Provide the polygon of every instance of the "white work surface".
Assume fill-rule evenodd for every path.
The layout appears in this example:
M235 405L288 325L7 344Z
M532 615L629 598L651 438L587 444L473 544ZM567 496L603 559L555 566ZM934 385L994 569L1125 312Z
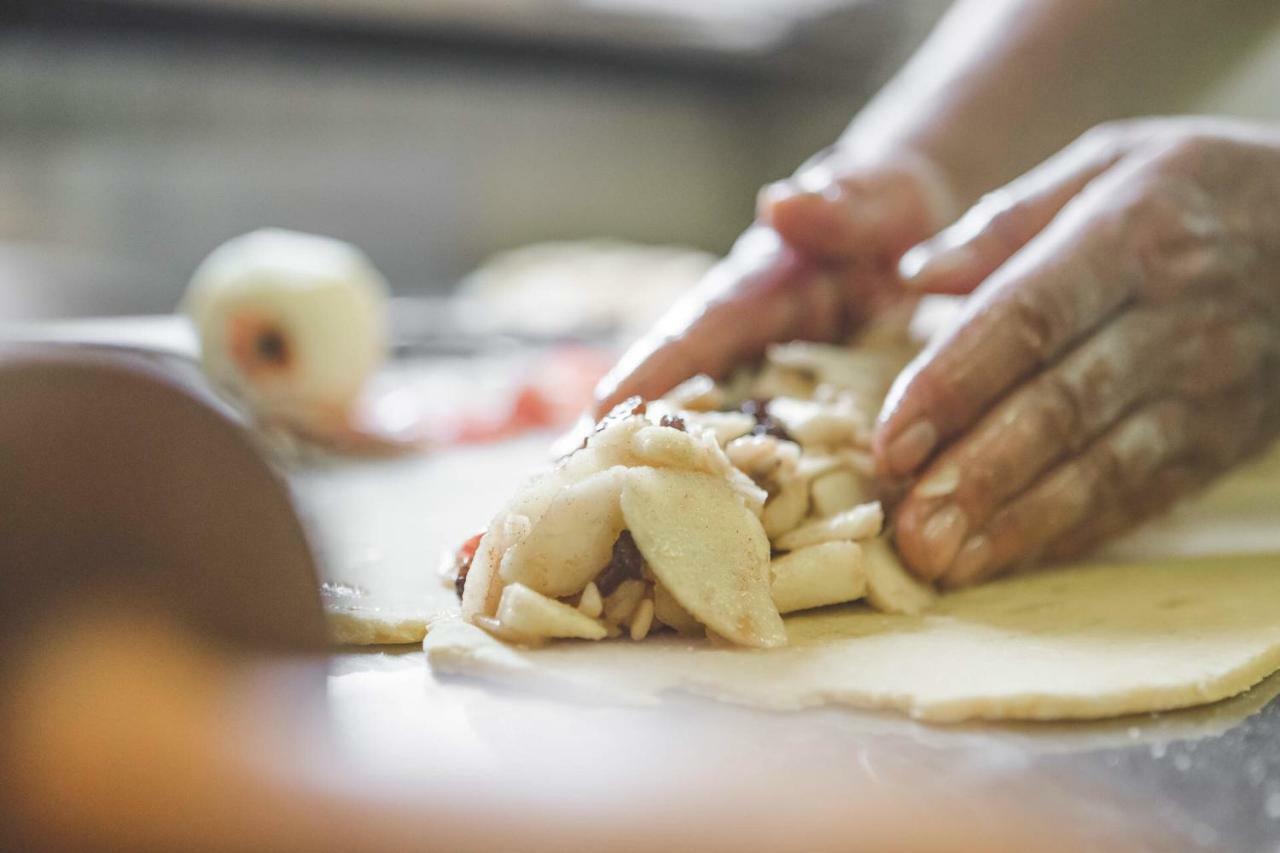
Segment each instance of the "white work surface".
M741 774L748 755L752 777L778 780L742 797L773 796L775 808L789 808L797 797L812 806L813 790L864 796L868 786L882 793L917 789L919 773L954 781L964 797L954 808L991 807L994 820L1007 820L1001 811L1035 811L1106 840L1120 827L1158 828L1191 848L1271 849L1280 838L1280 736L1280 708L1266 705L1280 686L1277 676L1237 699L1199 709L1084 724L929 726L891 715L832 709L786 714L763 713L676 695L650 709L591 704L564 697L509 692L470 680L433 678L416 645L391 649L352 649L334 657L328 695L336 729L349 752L380 773L432 764L451 773L499 774L511 762L524 769L544 765L553 777L583 765L596 770L604 755L609 766L679 781L671 796L699 798L717 789L711 778ZM1113 557L1280 552L1275 487L1265 472L1247 474L1107 549ZM537 440L439 455L430 463L442 474L439 492L425 492L402 529L407 536L442 537L441 541L388 543L394 552L433 554L451 546L505 498L524 471L494 471L525 456L531 463L542 458ZM459 494L459 472L471 469L474 492ZM585 771L581 781L589 788L602 781Z
M651 820L689 820L695 836L744 809L746 826L763 813L794 813L796 821L847 823L850 802L908 803L906 810L879 812L900 824L963 813L1000 826L1034 814L1098 841L1113 840L1121 828L1172 838L1174 849L1275 849L1280 842L1280 705L1268 704L1280 685L1275 676L1241 697L1204 708L1085 724L930 726L892 715L830 709L784 714L758 712L675 695L654 709L587 704L564 697L508 692L467 680L433 678L417 645L348 648L332 655L328 680L329 724L344 754L380 786L402 798L424 779L470 787L494 802L496 821L545 806L546 797L568 795L577 806L626 796ZM413 619L452 593L435 576L439 556L481 525L542 454L548 435L502 445L449 451L411 460L285 465L327 574L365 565L368 589L347 592L385 605L401 593L382 585L408 582L405 609L388 617ZM1280 510L1269 474L1252 474L1112 546L1109 557L1280 552ZM184 346L171 321L76 326L58 330L59 337Z

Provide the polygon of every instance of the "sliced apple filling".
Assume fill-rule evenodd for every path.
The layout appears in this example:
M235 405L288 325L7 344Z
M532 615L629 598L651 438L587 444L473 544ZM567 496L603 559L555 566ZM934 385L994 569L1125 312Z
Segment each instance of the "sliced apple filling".
M880 342L871 350L794 343L770 349L762 368L720 384L698 376L653 403L629 400L604 419L579 449L522 488L483 533L460 551L458 584L464 617L504 640L532 645L556 638L597 639L626 636L638 641L662 629L757 648L775 648L788 642L781 614L861 600L888 612L916 613L928 606L933 594L904 571L883 537L883 514L874 495L868 446L873 417L893 377L911 351ZM787 397L760 393L786 389Z

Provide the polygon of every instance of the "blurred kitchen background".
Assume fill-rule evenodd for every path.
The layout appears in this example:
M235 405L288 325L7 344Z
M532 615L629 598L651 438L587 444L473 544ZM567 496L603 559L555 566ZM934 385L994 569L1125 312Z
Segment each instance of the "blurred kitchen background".
M12 0L0 4L0 320L172 311L196 262L223 239L267 224L339 236L365 248L401 294L442 294L493 252L545 240L612 237L722 252L750 219L757 187L786 173L831 140L922 37L946 5L945 0L153 0L146 2ZM1277 111L1280 65L1276 48L1214 94L1214 110L1254 115Z

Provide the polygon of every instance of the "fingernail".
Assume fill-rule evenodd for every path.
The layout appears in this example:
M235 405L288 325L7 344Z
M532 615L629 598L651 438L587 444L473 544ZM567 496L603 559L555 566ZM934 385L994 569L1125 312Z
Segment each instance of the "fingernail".
M921 481L914 489L916 496L924 498L935 498L948 496L957 490L961 477L959 466L953 463L948 463L940 467Z
M974 252L968 244L942 246L932 243L924 243L910 250L902 258L899 264L899 275L907 286L920 286L940 278L945 278L971 266L974 259Z
M964 586L982 575L992 556L991 542L985 534L977 534L966 541L959 549L945 579L948 586Z
M757 199L757 209L763 210L775 204L780 200L789 198L805 193L793 180L781 180L767 185L760 190Z
M907 428L889 444L887 454L889 463L895 474L903 475L912 471L931 454L938 441L938 431L932 423L926 420L919 420Z
M957 505L949 504L938 511L926 522L921 535L929 555L929 562L941 572L951 565L968 532L968 520L966 514Z
M933 254L932 248L927 243L916 246L905 253L900 260L898 266L899 275L905 283L910 285L928 263Z

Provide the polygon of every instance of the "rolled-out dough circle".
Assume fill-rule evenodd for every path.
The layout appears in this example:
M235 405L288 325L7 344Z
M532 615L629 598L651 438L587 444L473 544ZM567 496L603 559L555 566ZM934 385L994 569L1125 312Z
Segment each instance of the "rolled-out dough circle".
M434 672L470 675L511 685L565 691L625 702L655 703L671 690L780 711L832 704L895 710L929 721L1089 719L1207 704L1238 694L1280 667L1280 556L1239 556L1112 565L1082 565L1015 577L944 597L931 612L917 617L876 613L859 604L788 617L790 647L772 651L714 648L704 642L672 637L652 638L642 642L559 643L535 651L503 645L475 627L451 618L433 626L423 646Z

